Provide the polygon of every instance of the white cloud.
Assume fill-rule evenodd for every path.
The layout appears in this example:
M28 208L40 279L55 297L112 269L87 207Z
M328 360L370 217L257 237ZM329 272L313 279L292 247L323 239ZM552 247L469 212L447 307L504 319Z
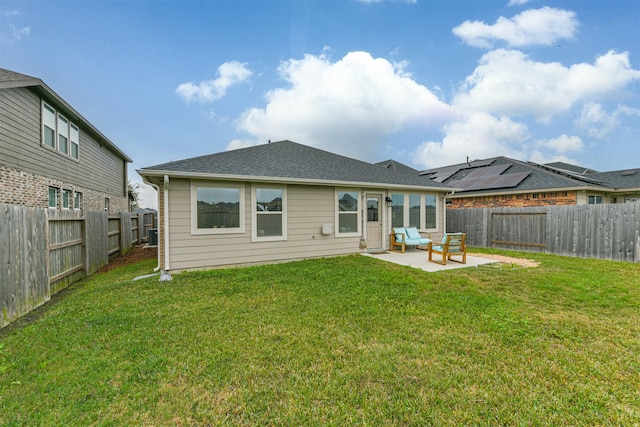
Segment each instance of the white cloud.
M31 27L27 26L21 28L17 28L11 24L7 27L9 27L9 34L0 34L0 42L7 44L15 43L29 36L31 32Z
M191 82L179 84L175 92L188 102L195 101L206 103L212 102L225 96L228 88L244 81L250 77L252 73L246 66L247 64L236 61L232 61L223 64L218 67L218 78L204 81L197 85Z
M331 62L326 55L317 56L307 55L302 60L290 60L281 64L279 71L282 78L288 83L288 87L272 90L266 95L267 103L266 108L253 108L245 111L238 121L238 128L256 137L260 141L287 139L315 146L345 155L367 160L376 160L390 135L408 128L421 129L436 129L454 117L454 111L434 95L430 90L407 77L406 62L399 67L382 58L374 58L367 52L350 52L337 62Z
M531 115L542 121L548 121L554 115L568 110L577 103L585 100L611 97L630 83L640 79L640 70L631 69L627 52L619 53L612 51L597 58L594 64L580 63L567 68L559 63L549 63L535 62L522 52L500 49L486 53L480 61L479 65L468 78L453 102L458 107L468 111L488 112L500 115Z
M480 21L466 21L451 31L469 45L484 48L491 48L495 41L505 41L509 46L551 45L558 40L572 38L577 30L578 24L574 12L547 7L527 10L511 18L500 17L493 26Z
M578 164L581 163L567 156L563 155L556 154L552 155L548 155L540 151L534 150L530 155L528 160L539 164L543 164L555 162L562 162L572 164Z
M227 145L226 149L227 151L254 146L259 144L260 143L256 140L246 139L234 139Z
M449 124L444 127L445 136L441 142L425 142L418 147L414 154L417 163L426 169L450 164L463 163L468 157L473 160L503 155L518 158L522 158L524 154L522 145L528 138L528 130L526 125L513 121L507 117L498 118L486 113L474 113L469 115L464 119Z
M530 2L532 0L510 0L508 4L508 6L516 6L523 5Z
M590 136L595 138L602 139L613 131L620 123L617 117L617 113L608 114L603 108L601 104L593 102L588 102L583 106L580 117L576 121L576 125Z
M536 145L547 149L552 150L558 153L565 153L569 151L581 151L583 148L583 143L581 139L577 136L568 136L564 134L557 138L544 140L540 140L536 141Z

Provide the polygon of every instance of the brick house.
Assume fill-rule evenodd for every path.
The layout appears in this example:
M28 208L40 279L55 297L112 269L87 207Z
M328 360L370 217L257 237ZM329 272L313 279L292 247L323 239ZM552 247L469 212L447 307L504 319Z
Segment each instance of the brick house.
M561 162L542 164L520 161L505 157L491 158L426 170L419 173L439 182L458 189L447 197L447 207L452 208L523 207L558 205L577 205L607 203L622 203L640 200L640 168L606 172L601 172Z
M127 167L131 159L40 79L0 68L0 203L44 208L78 210L106 210L113 213L130 211L127 187Z

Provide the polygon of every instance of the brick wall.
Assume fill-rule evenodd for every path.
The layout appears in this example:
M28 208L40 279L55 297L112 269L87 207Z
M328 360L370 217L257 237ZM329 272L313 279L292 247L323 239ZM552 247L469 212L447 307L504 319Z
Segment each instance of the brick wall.
M577 191L571 191L569 192L557 192L535 193L506 195L488 196L479 196L449 199L450 203L446 205L450 208L482 208L505 207L525 207L548 206L577 205Z
M105 205L105 198L109 198L109 213L129 212L127 197L121 197L92 190L85 187L58 180L52 179L0 165L0 203L32 207L48 208L49 187L54 187L58 189L58 208L62 209L62 190L70 190L70 208L73 208L73 193L77 192L82 194L82 209L86 210L97 211L103 210Z

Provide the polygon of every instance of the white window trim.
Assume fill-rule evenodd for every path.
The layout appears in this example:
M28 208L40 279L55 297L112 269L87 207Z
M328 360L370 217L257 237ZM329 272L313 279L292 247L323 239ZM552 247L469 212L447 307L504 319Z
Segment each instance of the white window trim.
M251 194L252 225L251 230L252 234L251 238L253 242L286 241L287 239L287 186L269 185L252 185ZM281 214L282 218L282 236L257 236L257 218L258 214L256 206L257 206L257 201L256 190L258 189L276 189L282 191L282 212L272 214ZM262 213L265 214L269 213Z
M244 184L226 183L215 183L203 181L191 181L190 188L190 206L191 228L191 235L234 234L245 234L245 188ZM239 227L235 228L213 228L199 229L197 226L197 188L231 188L239 190Z
M81 209L82 201L82 194L83 193L74 191L73 194L73 209L75 210L79 210Z
M439 230L438 226L441 220L440 216L442 215L441 208L442 198L440 194L436 193L427 193L405 192L404 195L404 203L403 222L407 228L408 227L410 216L409 194L420 196L420 225L417 229L422 232L435 232ZM426 195L433 195L436 199L436 228L426 228Z
M334 211L335 218L334 233L335 237L361 237L362 233L362 201L361 199L362 193L359 189L351 188L335 188L334 197L335 204ZM339 220L340 216L339 205L339 192L355 192L357 195L357 207L356 212L357 218L357 222L356 222L358 229L356 232L340 233Z
M55 151L57 154L77 162L80 160L80 127L65 116L59 113L57 109L43 99L41 101L41 145L47 149ZM54 117L53 129L54 135L53 148L45 143L45 123L44 112L45 108L53 111ZM66 122L67 130L66 134L67 142L67 153L60 150L59 135L60 128L58 124L60 119ZM72 156L71 144L77 145L78 149L78 158ZM72 128L76 130L76 135L73 135ZM52 126L46 126L50 128ZM77 140L75 137L77 134Z
M58 207L58 201L59 195L58 197L59 191L60 189L56 187L50 186L48 188L48 208L51 209L57 209ZM54 203L55 201L55 206L51 206L50 203L49 192L51 189L55 189L55 196Z
M62 192L62 199L61 201L62 205L62 209L67 210L69 210L71 206L71 200L72 192L69 190L63 189ZM67 198L66 201L66 207L65 204L65 194Z

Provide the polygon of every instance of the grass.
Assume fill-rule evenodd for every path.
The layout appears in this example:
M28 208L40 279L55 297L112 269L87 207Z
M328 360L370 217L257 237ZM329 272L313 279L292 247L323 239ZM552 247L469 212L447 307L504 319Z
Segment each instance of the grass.
M130 278L149 272L156 261L147 261L101 274L75 285L60 301L40 311L35 320L7 329L0 334L0 424L9 425L432 425L502 425L612 426L640 425L640 265L535 254L519 254L542 262L540 267L523 269L481 267L429 273L359 256L312 260L275 265L177 274L172 282L158 282L157 277L131 282Z

